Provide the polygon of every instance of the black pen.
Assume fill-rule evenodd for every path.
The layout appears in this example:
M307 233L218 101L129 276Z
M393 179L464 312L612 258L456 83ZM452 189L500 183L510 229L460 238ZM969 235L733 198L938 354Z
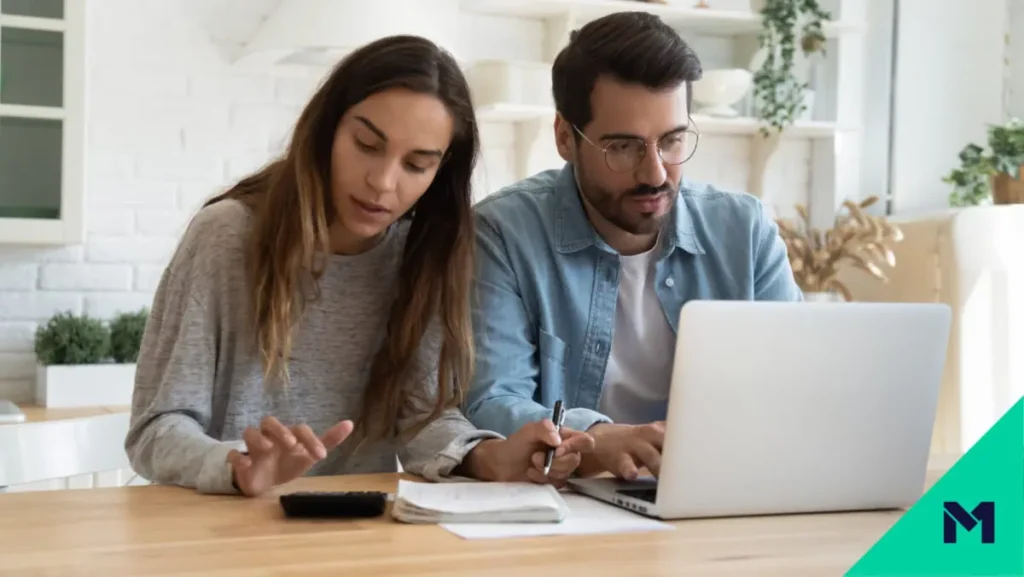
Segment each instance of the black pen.
M565 413L562 406L562 400L557 400L553 409L552 421L555 425L556 431L560 432L562 425L564 421ZM553 462L555 452L556 448L552 448L547 451L544 468L544 473L546 476L549 472Z

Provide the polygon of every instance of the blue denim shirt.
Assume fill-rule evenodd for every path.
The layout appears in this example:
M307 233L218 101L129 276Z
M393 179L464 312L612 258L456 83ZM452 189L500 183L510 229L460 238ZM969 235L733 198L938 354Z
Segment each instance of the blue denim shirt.
M472 295L476 354L475 375L462 410L476 426L509 435L528 422L550 418L553 404L560 398L567 409L565 426L579 431L610 419L597 412L611 346L618 292L619 256L591 226L580 200L572 166L546 171L492 194L477 204L477 269ZM666 236L655 262L656 293L674 334L677 330L681 307L691 299L742 300L803 300L795 281L776 225L766 214L755 196L722 191L708 185L684 181L674 208L662 233Z

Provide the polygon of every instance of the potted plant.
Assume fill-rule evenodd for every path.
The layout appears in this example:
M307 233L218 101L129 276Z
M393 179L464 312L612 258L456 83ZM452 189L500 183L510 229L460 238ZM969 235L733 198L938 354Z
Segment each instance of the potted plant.
M1003 125L988 125L988 150L974 143L969 143L959 152L960 166L943 178L943 182L953 185L949 198L949 205L956 207L974 206L992 203L998 205L1024 203L1024 120L1012 118Z
M57 408L125 405L130 403L134 385L135 363L111 362L111 330L103 321L84 315L75 315L69 311L56 314L35 332L35 351L37 359L36 388L36 403L45 407Z
M799 49L805 57L825 52L825 38L822 23L831 19L831 14L821 8L817 0L751 0L751 8L762 15L762 30L759 35L760 49L755 61L760 60L760 64L754 66L754 108L756 116L766 123L759 129L766 138L773 130L780 132L793 123L807 107L809 83L795 71L795 59Z
M136 312L119 314L110 322L111 344L111 355L115 363L136 363L141 346L142 339L149 313L147 308L143 308Z
M840 272L851 265L887 283L888 278L880 265L895 266L895 256L889 244L902 241L902 231L882 217L866 214L863 210L879 201L878 196L872 196L858 204L847 200L843 204L848 214L837 216L832 228L822 231L811 227L808 211L803 205L797 205L796 209L802 222L794 223L784 219L775 219L785 243L794 278L808 301L832 300L853 301L851 293L838 278Z

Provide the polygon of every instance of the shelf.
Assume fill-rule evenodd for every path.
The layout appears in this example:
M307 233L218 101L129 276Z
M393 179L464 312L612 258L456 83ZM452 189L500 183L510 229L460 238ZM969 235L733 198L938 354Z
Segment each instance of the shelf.
M478 107L476 113L479 122L499 122L546 121L554 118L555 112L552 107L507 103L495 103ZM695 114L692 118L700 133L707 135L753 135L759 132L761 124L757 119L748 117L732 118L713 117ZM786 129L783 137L808 138L828 138L843 130L828 122L812 121L800 121Z
M616 12L629 11L644 11L657 15L674 28L691 30L709 35L736 35L757 34L761 29L761 15L750 11L703 9L680 5L647 3L633 0L462 0L461 8L465 12L481 15L544 19L575 13L575 24L579 25ZM825 35L830 38L842 35L863 32L864 26L849 22L829 22L823 27Z
M757 119L748 117L732 118L726 118L712 117L696 114L691 117L701 134L727 135L754 135L760 130L761 122ZM783 137L818 138L828 138L842 131L834 123L815 121L798 121L784 131Z
M0 117L33 118L39 119L62 120L65 116L64 109L60 107L34 106L22 105L0 104Z
M0 27L4 27L61 32L65 32L67 28L66 20L13 15L0 14Z

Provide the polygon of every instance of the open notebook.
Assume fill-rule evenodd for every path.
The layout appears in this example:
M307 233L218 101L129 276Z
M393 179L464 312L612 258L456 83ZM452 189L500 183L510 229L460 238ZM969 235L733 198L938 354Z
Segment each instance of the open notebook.
M557 523L564 520L569 510L567 504L555 488L549 485L526 483L461 482L451 483L425 483L400 480L391 513L397 520L409 523Z

